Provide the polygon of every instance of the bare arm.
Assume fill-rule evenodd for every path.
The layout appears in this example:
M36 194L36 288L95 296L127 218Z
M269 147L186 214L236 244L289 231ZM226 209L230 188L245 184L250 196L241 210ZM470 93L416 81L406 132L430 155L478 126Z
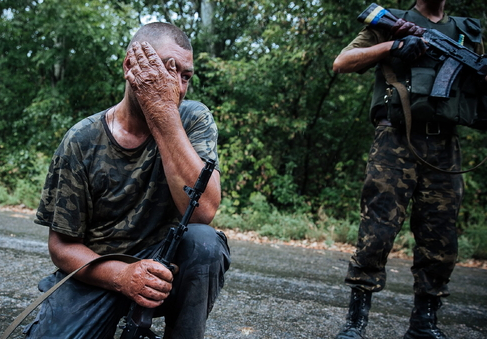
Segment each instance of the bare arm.
M180 213L183 214L186 209L189 200L183 189L184 185L193 186L204 164L190 142L183 127L179 113L178 107L181 100L181 88L187 85L187 80L176 67L174 59L169 59L165 65L150 45L137 43L128 51L125 65L125 76L132 88L143 111L152 134L156 140L162 159L164 169L173 199ZM199 201L199 206L192 215L191 222L198 222L209 224L213 218L219 206L221 198L220 177L219 171L214 171L204 194Z
M189 204L189 199L183 189L184 185L193 186L197 179L204 165L204 163L194 149L186 135L183 126L179 128L175 128L166 134L162 132L154 134L156 140L163 160L163 164L167 179L173 198L180 213L183 214ZM199 200L199 206L192 215L191 222L196 222L209 224L214 217L219 206L221 198L220 175L219 171L213 171L212 175L204 193ZM157 128L156 131L161 131L163 128ZM169 139L168 134L172 134ZM181 124L180 119L177 123Z
M151 260L144 260L131 264L124 263L119 261L111 260L91 265L78 272L74 277L83 282L109 290L120 292L133 300L142 306L152 308L159 306L167 298L172 287L172 281L173 277L171 272L161 264ZM50 230L48 244L51 257L54 264L64 272L70 273L99 256L94 252L83 244L81 238L75 238Z
M335 60L333 64L333 71L337 73L347 73L356 72L371 66L383 59L389 56L392 45L394 41L387 41L370 47L362 48L354 48L341 53Z

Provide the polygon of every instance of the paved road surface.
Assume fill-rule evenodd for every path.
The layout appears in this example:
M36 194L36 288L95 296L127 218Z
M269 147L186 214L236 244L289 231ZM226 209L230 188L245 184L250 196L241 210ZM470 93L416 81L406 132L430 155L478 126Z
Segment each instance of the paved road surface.
M344 321L350 290L342 284L350 254L320 250L312 250L282 245L261 245L248 242L230 240L233 264L226 276L226 285L209 319L205 338L232 339L256 339L333 338ZM33 224L31 215L0 211L0 334L4 331L14 318L39 295L36 286L39 279L54 269L48 255L46 243L47 229ZM447 299L439 313L440 326L454 339L478 339L487 338L487 270L457 267L450 283L451 296ZM409 269L411 261L391 258L388 265L388 283L385 290L374 295L368 330L369 339L400 339L406 330L412 303L412 279ZM162 320L156 319L153 327L158 333L163 333ZM10 338L21 338L19 330Z

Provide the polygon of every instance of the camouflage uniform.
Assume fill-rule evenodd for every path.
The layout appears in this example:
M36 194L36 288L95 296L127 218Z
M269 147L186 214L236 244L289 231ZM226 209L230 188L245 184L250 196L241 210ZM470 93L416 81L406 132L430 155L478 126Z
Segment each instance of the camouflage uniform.
M381 91L384 80L379 66L376 70L376 83L371 108L371 120L376 126L375 139L370 151L361 199L361 219L357 249L350 261L345 284L367 291L377 292L384 288L386 280L385 266L394 241L404 222L408 205L412 202L412 209L410 221L415 240L413 273L415 294L420 295L448 296L447 286L457 258L457 232L455 226L463 194L463 180L461 175L442 174L425 167L410 153L403 125L387 121L388 113L383 98L386 91ZM420 120L430 118L431 107L424 105L417 109L416 96L411 95L411 108L413 112L413 125L411 140L418 154L428 162L443 169L459 171L461 166L461 155L455 128L449 123L432 119L436 123L441 124L440 135L428 135L427 122ZM390 40L387 32L366 27L342 52L355 48L369 47ZM446 15L438 24L428 23L441 31L451 19ZM483 53L483 46L478 43L470 47L478 53ZM425 68L432 65L424 56L421 60ZM418 81L412 80L411 93L415 92ZM420 16L413 8L409 14ZM408 66L398 72L407 72ZM387 122L382 125L381 120Z
M107 110L82 120L69 130L55 153L47 176L35 222L49 227L56 232L83 239L84 244L98 254L121 253L147 258L164 237L170 227L177 223L179 215L172 199L164 173L160 154L152 135L140 146L134 149L125 149L115 141L106 122ZM208 225L191 224L178 249L175 261L180 269L173 282L173 290L159 312L165 316L166 325L186 338L203 338L206 319L224 283L224 273L230 266L230 253L224 234L216 231ZM105 290L71 279L43 304L34 322L25 329L29 338L55 337L60 338L112 338L120 317L126 314L129 301L120 294ZM215 159L218 171L217 141L218 133L211 112L199 102L184 100L179 109L183 126L193 147L202 159ZM66 275L59 271L40 282L39 289L44 292Z
M392 127L379 125L376 129L374 142L370 150L366 176L361 199L361 220L357 249L350 262L346 283L351 286L374 292L382 290L386 281L385 266L395 238L404 223L408 202L413 201L410 222L416 241L414 252L414 264L412 268L415 294L448 295L447 283L455 265L458 250L455 222L457 218L463 193L463 180L461 175L451 175L434 171L420 164L408 148L405 134ZM420 156L437 167L452 170L460 170L460 150L457 136L449 134L433 136L414 132L411 136L413 145Z
M457 259L458 247L456 224L464 190L463 178L459 173L455 175L434 170L419 160L411 150L407 136L403 102L399 94L402 88L407 91L411 122L411 144L418 155L428 163L443 170L457 172L461 170L461 155L455 124L475 121L482 112L481 86L478 86L477 76L464 68L455 78L449 89L448 99L430 95L443 61L428 53L417 58L394 57L394 53L389 53L386 57L378 61L375 70L375 80L369 117L375 128L375 138L369 153L365 180L361 197L361 220L356 251L351 257L345 282L351 287L350 299L346 321L334 339L354 339L365 338L372 301L372 294L382 290L387 282L385 266L396 237L404 223L408 207L411 203L410 226L416 240L412 270L414 281L414 305L404 339L432 338L443 339L449 338L437 326L437 312L441 305L441 298L449 295L448 284ZM462 39L465 48L482 53L480 20L469 18L444 16L439 22L432 22L414 7L409 10L389 9L393 15L425 28L434 29L455 40ZM341 53L356 48L367 48L395 39L388 30L383 30L378 26L367 26ZM389 72L394 74L394 78L405 87L397 86L390 81ZM376 7L374 21L386 13ZM418 47L419 38L406 37ZM372 57L377 50L368 49L366 54ZM366 67L358 73L367 71Z

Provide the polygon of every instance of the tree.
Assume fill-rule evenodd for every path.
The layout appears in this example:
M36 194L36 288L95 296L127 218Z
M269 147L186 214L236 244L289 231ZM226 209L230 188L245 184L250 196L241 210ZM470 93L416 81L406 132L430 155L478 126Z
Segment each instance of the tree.
M40 170L35 164L39 154L51 154L68 128L76 121L111 105L121 98L124 84L121 63L131 30L138 24L134 19L136 13L130 7L119 6L116 10L100 1L80 1L47 0L43 1L6 1L1 3L0 37L0 91L1 95L0 104L0 171L7 182L15 179L13 174L27 179Z

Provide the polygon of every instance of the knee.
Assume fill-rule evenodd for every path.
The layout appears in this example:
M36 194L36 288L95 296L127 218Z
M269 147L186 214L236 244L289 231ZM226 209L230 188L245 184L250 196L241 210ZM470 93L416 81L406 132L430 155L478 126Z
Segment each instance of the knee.
M225 237L222 233L217 231L209 225L201 224L188 224L188 230L184 235L178 249L178 257L183 261L188 261L194 264L209 264L217 262L221 262L227 269L230 263L230 251Z

